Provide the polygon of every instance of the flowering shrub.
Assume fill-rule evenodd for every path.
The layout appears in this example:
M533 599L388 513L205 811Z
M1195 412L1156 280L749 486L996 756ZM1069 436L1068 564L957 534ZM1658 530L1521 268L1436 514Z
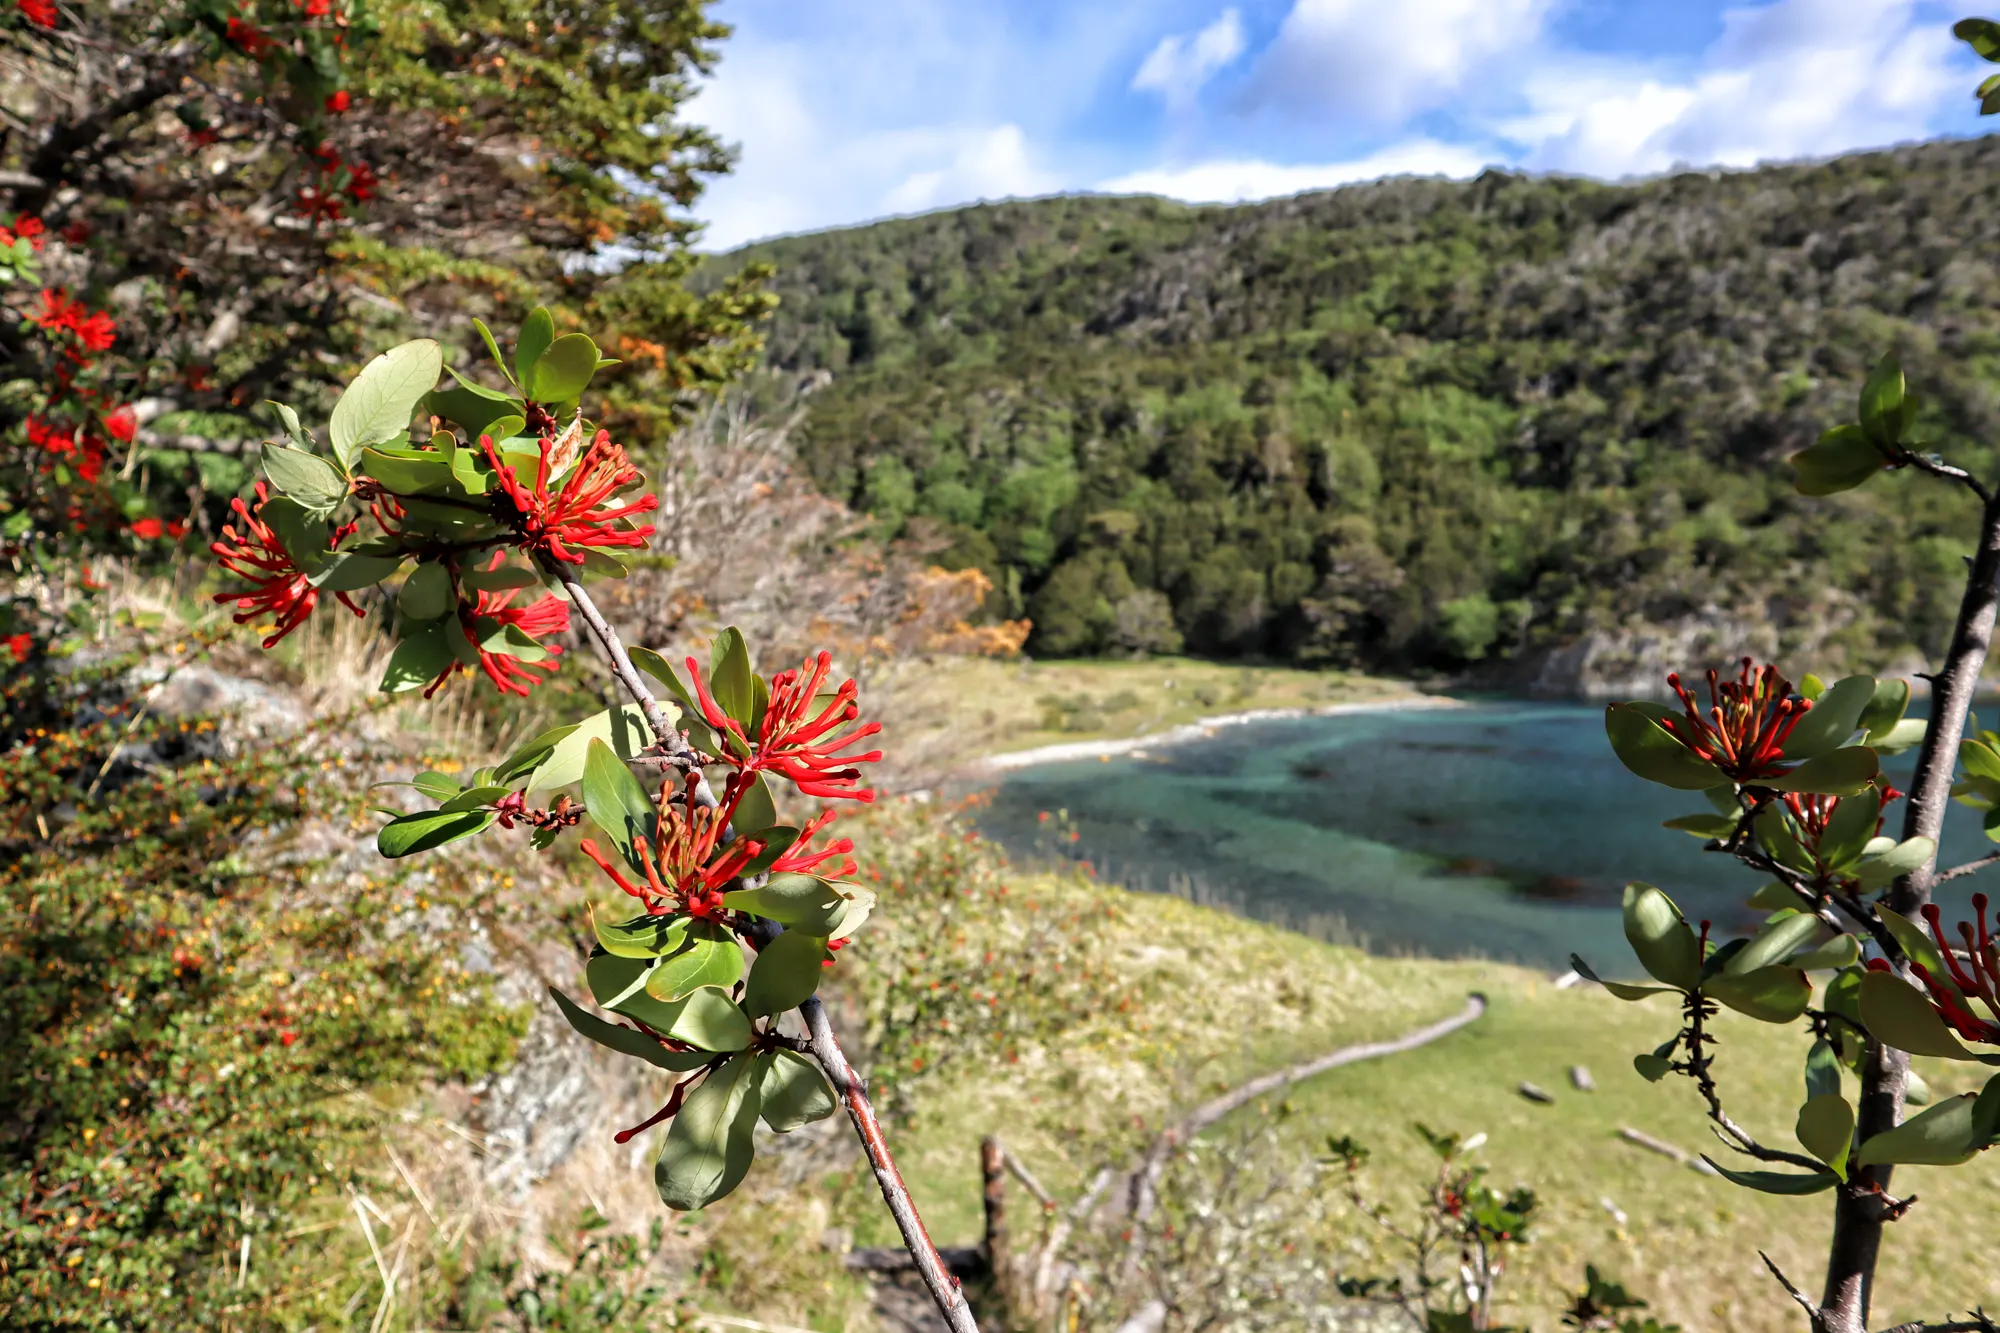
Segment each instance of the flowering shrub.
M1864 1333L1882 1232L1918 1201L1888 1192L1895 1165L1960 1165L2000 1141L2000 1074L1977 1090L1935 1100L1908 1068L1911 1054L2000 1066L2000 965L1980 894L1973 897L1975 920L1947 932L1935 888L2000 861L2000 853L1941 871L1936 859L1945 808L1954 799L1985 811L1987 835L2000 842L2000 735L1967 735L1969 713L2000 607L2000 493L1919 438L1922 410L1891 355L1865 381L1855 421L1835 427L1791 459L1800 494L1819 497L1853 489L1888 471L1918 472L1961 488L1980 504L1981 531L1952 640L1931 684L1928 718L1905 718L1911 686L1858 674L1829 684L1808 674L1795 685L1775 667L1745 659L1733 679L1708 671L1705 703L1674 674L1666 679L1679 708L1645 700L1608 706L1606 732L1619 761L1644 780L1706 796L1710 809L1668 821L1764 878L1748 904L1769 914L1753 935L1723 940L1706 920L1693 927L1666 893L1644 883L1625 889L1624 931L1651 984L1603 983L1623 1000L1672 994L1682 1011L1679 1031L1633 1064L1650 1081L1680 1074L1694 1082L1723 1143L1748 1162L1710 1164L1735 1184L1779 1195L1834 1194L1835 1216L1823 1295L1815 1302L1772 1269L1820 1331ZM1719 1006L1767 1023L1804 1025L1804 1098L1792 1130L1799 1150L1767 1143L1729 1117L1711 1065ZM2000 24L1968 19L1955 30L1986 59L2000 62ZM1880 757L1917 750L1909 793L1896 790L1880 771ZM1995 1324L1978 1312L1963 1321L1906 1328L1990 1330ZM1883 836L1886 809L1905 800L1901 837ZM1982 111L2000 110L1999 75L1981 87ZM1905 1105L1932 1104L1905 1119Z
M334 404L321 442L291 407L279 407L289 439L264 446L262 477L212 550L238 585L216 595L273 645L306 621L328 595L350 606L368 589L387 608L396 641L382 689L436 693L458 676L478 671L501 693L525 694L561 664L560 636L580 619L634 702L549 730L461 783L432 772L412 784L437 807L395 816L379 831L378 848L392 859L432 850L494 827L532 826L532 845L545 849L584 818L595 828L578 846L635 914L592 914L596 941L583 980L604 1018L554 989L554 1004L582 1036L678 1076L659 1112L617 1136L621 1143L670 1118L654 1171L661 1199L673 1209L698 1209L732 1192L750 1167L757 1123L782 1133L827 1116L844 1100L904 1234L953 1327L970 1327L972 1318L921 1228L869 1104L814 997L823 973L874 908L846 838L815 846L832 812L794 824L780 817L777 786L818 801L873 801L861 768L880 759L851 681L833 686L828 652L765 678L739 632L716 635L706 664L625 645L597 611L585 582L625 575L619 555L646 547L656 503L623 446L583 419L581 401L605 359L585 334L557 334L552 315L537 308L521 329L510 364L484 325L478 326L505 387L490 387L456 371L442 389L443 353L435 341L406 342L371 361ZM670 722L641 672L664 690L680 716ZM798 1009L805 1036L782 1030L780 1016ZM650 791L633 767L659 775ZM430 428L411 429L421 407Z

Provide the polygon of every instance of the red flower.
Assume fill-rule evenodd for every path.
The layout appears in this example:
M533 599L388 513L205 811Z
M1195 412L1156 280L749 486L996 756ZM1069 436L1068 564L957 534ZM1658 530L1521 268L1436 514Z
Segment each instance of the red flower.
M642 475L628 460L623 447L612 442L608 431L600 430L554 494L549 488L563 440L541 439L537 477L532 489L522 486L513 467L505 462L489 436L482 435L480 443L516 513L515 526L529 549L569 563L582 564L585 556L574 546L608 548L645 547L655 527L620 528L617 524L658 508L657 498L650 494L631 504L609 508L607 501Z
M78 472L81 479L87 483L95 484L101 477L104 464L104 453L101 443L93 439L86 438L78 465Z
M226 22L225 37L254 59L260 59L273 45L272 39L260 29L240 17L231 15Z
M24 632L15 634L6 640L6 644L16 663L25 662L32 650L33 640L30 634Z
M662 788L658 804L659 824L655 840L635 836L634 845L644 871L644 884L635 884L587 838L579 846L619 887L642 902L650 913L662 914L681 909L698 918L710 919L722 912L724 886L764 849L765 844L748 838L736 839L711 863L744 785L738 775L730 775L720 807L703 807L694 799L701 775L691 772L677 800L670 785Z
M53 0L16 0L17 11L30 22L45 29L53 29L57 22L57 13Z
M63 457L73 455L76 448L72 428L65 427L59 428L40 417L30 415L25 423L29 444Z
M851 838L842 838L817 851L809 845L819 831L836 818L836 811L829 809L807 822L795 843L769 867L770 874L795 873L818 875L824 878L844 878L856 873L859 864L849 854L855 849ZM837 857L846 857L844 863L825 870L820 869L826 862Z
M17 218L11 227L0 227L0 245L10 246L18 239L28 239L33 250L40 251L44 244L45 226L39 218L31 215L25 215Z
M539 671L551 675L558 669L562 647L552 644L542 644L549 656L545 661L529 662L510 654L487 651L481 640L493 634L496 626L512 626L533 639L568 632L570 625L569 606L551 593L529 606L516 608L509 604L521 589L511 589L500 592L479 591L474 605L460 607L461 625L478 652L481 667L500 691L525 697L540 680L534 673ZM441 677L439 683L456 670L456 664Z
M88 222L80 218L68 224L62 229L61 234L67 243L73 245L80 245L90 237L92 230Z
M188 142L191 147L199 148L212 145L219 141L219 133L214 127L204 127L197 130L190 130L187 135Z
M290 1030L285 1030L280 1032L280 1041L283 1046L288 1047L292 1046L297 1039L296 1033Z
M103 424L108 435L122 443L130 443L134 438L138 424L135 411L130 405L122 405L103 417Z
M356 203L365 202L374 197L379 179L367 163L356 162L349 165L347 185L343 188Z
M351 103L350 93L343 89L330 94L325 100L325 109L334 114L341 114L347 112ZM314 16L323 16L329 7L328 0L312 0L307 12Z
M874 790L857 788L860 772L854 765L877 762L883 757L879 749L852 756L838 753L880 732L880 723L869 723L843 733L841 729L858 718L857 687L852 678L843 683L825 706L813 712L831 667L832 656L824 650L798 668L781 672L771 679L769 698L754 750L747 759L725 754L724 759L749 771L770 770L788 778L806 796L874 801ZM705 719L712 729L732 733L750 749L741 724L728 716L713 699L693 657L685 659Z
M1792 696L1792 687L1772 665L1753 670L1753 660L1745 657L1736 681L1719 681L1716 671L1706 673L1712 707L1706 718L1676 673L1666 680L1682 701L1686 719L1663 719L1659 725L1696 756L1715 764L1725 775L1742 784L1782 774L1782 747L1792 730L1811 707L1810 701Z
M135 537L145 540L156 540L164 534L165 528L161 519L149 516L131 523L131 531Z
M1955 945L1946 939L1939 908L1934 904L1925 905L1923 913L1955 986L1931 975L1923 965L1912 961L1912 968L1931 994L1933 1005L1943 1019L1965 1039L2000 1045L2000 1023L1979 1017L1970 1009L1969 998L1978 998L1995 1018L2000 1020L2000 956L1985 918L1988 898L1980 892L1971 898L1977 921L1958 923L1959 942ZM1869 967L1888 966L1880 960L1872 960ZM1962 965L1958 954L1963 953L1968 961Z
M70 297L65 289L45 289L40 293L41 307L29 315L29 321L47 332L74 331L87 308Z
M343 213L343 203L338 195L312 186L303 186L297 192L294 202L294 209L300 215L309 219L333 221L339 220Z
M262 642L268 649L307 619L316 606L320 593L286 550L274 530L259 517L269 496L264 482L255 484L256 504L252 507L239 497L230 504L240 522L224 525L220 539L209 547L225 569L251 582L249 589L215 595L216 602L234 602L239 611L232 619L239 625L268 614L276 620L275 631ZM359 617L365 613L343 592L334 595Z
M165 530L167 536L173 540L178 541L185 537L189 529L189 524L184 518L167 523Z

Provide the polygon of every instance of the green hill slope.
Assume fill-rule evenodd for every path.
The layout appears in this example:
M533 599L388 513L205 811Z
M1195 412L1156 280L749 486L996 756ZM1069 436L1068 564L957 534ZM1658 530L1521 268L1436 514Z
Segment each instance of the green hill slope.
M727 257L774 261L782 304L769 333L774 367L834 372L807 419L805 457L819 485L995 577L995 612L1035 618L1034 652L1059 655L1140 647L1389 668L1461 668L1475 661L1537 662L1586 636L1624 649L1658 630L1860 663L1883 662L1940 640L1949 622L1948 583L1971 528L1958 498L1908 476L1827 502L1793 496L1783 459L1848 410L1857 381L1880 352L1896 347L1931 394L1924 424L1956 454L1985 462L1995 423L2000 277L1993 264L2000 142L1952 142L1747 173L1692 173L1630 185L1490 173L1471 183L1405 179L1245 207L1190 207L1150 198L1077 197L988 205L765 243Z

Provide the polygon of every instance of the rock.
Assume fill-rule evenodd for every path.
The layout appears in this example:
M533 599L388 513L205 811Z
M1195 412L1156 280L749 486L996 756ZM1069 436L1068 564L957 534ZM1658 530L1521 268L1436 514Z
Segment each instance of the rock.
M1520 1096L1532 1102L1540 1104L1553 1104L1555 1100L1554 1096L1531 1082L1523 1081L1518 1086L1517 1090Z
M1595 1085L1593 1077L1587 1067L1580 1065L1574 1065L1569 1068L1569 1077L1573 1087L1580 1091L1587 1092L1595 1092Z

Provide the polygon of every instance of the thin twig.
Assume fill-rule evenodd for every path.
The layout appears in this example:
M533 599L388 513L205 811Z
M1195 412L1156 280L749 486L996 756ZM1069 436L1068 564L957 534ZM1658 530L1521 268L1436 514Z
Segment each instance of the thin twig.
M1965 1319L1934 1323L1913 1321L1882 1330L1881 1333L2000 1333L2000 1326L1980 1309L1976 1309Z
M1789 1295L1805 1312L1810 1322L1813 1333L1822 1333L1825 1327L1825 1321L1818 1308L1783 1272L1766 1252L1759 1250L1759 1256L1773 1276Z
M1955 481L1967 487L1985 504L1992 504L1992 497L1984 484L1965 470L1930 457L1905 450L1901 461L1917 470L1948 480Z
M1717 1086L1710 1071L1713 1058L1703 1049L1712 1039L1706 1035L1705 1020L1715 1012L1712 1003L1698 993L1687 996L1684 1013L1688 1022L1681 1035L1688 1047L1689 1059L1671 1066L1674 1070L1692 1077L1709 1109L1709 1117L1717 1127L1724 1142L1737 1150L1762 1161L1798 1166L1816 1172L1825 1172L1825 1166L1817 1160L1803 1155L1766 1147L1735 1123L1724 1110Z
M2000 852L1995 852L1939 873L1933 883L1940 884L1973 874L1989 866L2000 862Z

